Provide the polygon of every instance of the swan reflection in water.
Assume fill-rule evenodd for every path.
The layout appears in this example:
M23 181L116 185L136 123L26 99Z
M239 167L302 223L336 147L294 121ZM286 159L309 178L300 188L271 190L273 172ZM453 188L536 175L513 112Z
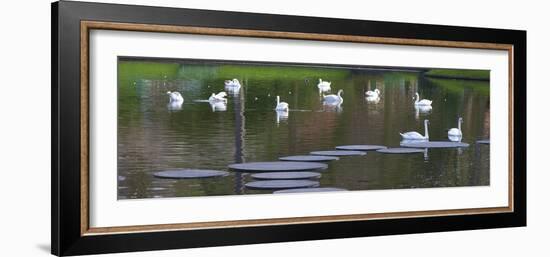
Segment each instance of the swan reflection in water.
M432 106L429 105L425 106L420 105L416 105L414 106L415 110L415 119L419 120L418 119L420 118L420 114L426 115L431 113L432 109Z
M416 143L428 142L430 140L424 139L415 140L413 139L405 139L401 141L400 142L400 146L404 147L406 145ZM424 148L423 157L425 162L427 162L429 161L428 148ZM419 149L421 149L420 147Z
M182 108L183 102L169 102L167 105L167 109L170 111L180 111Z
M424 160L424 162L428 162L429 161L428 148L424 148L423 156Z
M421 140L423 139L418 140L408 139L403 139L405 140L400 141L400 146L404 147L403 146L405 145L415 143L428 142L428 140L427 139ZM423 157L425 162L427 162L429 161L428 148L424 148Z
M369 96L365 97L365 100L370 103L377 104L380 102L380 97L377 95L373 96Z
M462 135L448 135L448 139L452 142L461 142L462 138Z
M427 162L429 161L428 148L424 148L424 152L423 157L424 155L424 161ZM464 150L464 148L460 147L456 147L456 151L458 155L462 155Z
M216 102L212 101L209 101L209 103L213 112L220 112L225 111L227 110L227 106L226 102L220 101Z
M276 110L276 123L278 126L281 121L286 121L288 120L289 112L288 110Z
M323 102L323 111L334 112L339 113L343 111L342 103L340 102L325 102L327 101Z
M225 86L225 88L224 88L227 93L232 96L237 96L241 93L240 92L241 87L239 86L240 87L229 86Z

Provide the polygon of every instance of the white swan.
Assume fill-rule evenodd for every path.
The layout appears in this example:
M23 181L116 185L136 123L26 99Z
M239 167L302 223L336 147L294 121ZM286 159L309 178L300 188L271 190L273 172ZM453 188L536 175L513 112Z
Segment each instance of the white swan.
M289 106L288 103L284 102L280 102L280 98L278 95L276 98L276 102L277 104L275 110L278 111L287 111L289 110Z
M226 103L227 102L227 98L224 98L227 96L226 92L222 91L217 94L213 93L212 94L209 98L209 102L222 102Z
M461 116L458 120L458 128L451 128L448 132L448 137L450 141L456 142L461 141L462 135L461 127L461 123L463 123L463 120Z
M342 91L344 90L340 89L337 94L338 95L333 94L324 96L323 97L324 104L327 104L334 105L343 103L343 99L341 95L344 92Z
M421 101L418 93L417 91L415 94L416 95L415 106L431 106L432 102L431 100L423 99Z
M379 97L380 91L377 89L373 90L375 91L370 91L370 90L365 93L366 95L366 96L375 98L378 97Z
M234 80L225 80L224 85L225 83L225 91L229 92L231 95L235 96L239 94L241 86L238 80L236 79L232 79Z
M424 136L417 132L413 131L412 132L400 133L400 136L401 134L403 140L429 140L428 127L429 122L428 120L424 120L425 135Z
M330 88L331 82L327 81L323 81L320 77L319 79L319 82L317 86L319 88L319 92L326 92L331 90L331 86Z
M167 96L168 94L170 98L170 102L182 102L180 103L184 102L184 98L182 96L179 92L175 92L167 91Z
M240 82L235 78L232 80L225 80L224 83L226 87L235 87L240 88L241 86Z

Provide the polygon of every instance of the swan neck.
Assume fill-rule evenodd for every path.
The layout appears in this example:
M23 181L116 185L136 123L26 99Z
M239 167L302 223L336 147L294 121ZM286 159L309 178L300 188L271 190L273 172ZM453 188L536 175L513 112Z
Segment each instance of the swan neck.
M415 103L418 103L419 101L419 94L417 93L414 95L416 96L415 99Z
M278 95L276 98L277 105L279 105L280 101L280 97Z
M459 118L458 125L458 130L461 131L461 122Z

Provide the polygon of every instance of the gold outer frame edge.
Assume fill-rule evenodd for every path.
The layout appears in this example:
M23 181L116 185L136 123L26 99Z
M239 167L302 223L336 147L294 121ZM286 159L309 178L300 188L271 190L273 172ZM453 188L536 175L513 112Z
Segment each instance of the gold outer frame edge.
M273 31L217 28L147 24L90 21L83 20L80 24L80 101L81 112L80 117L80 141L81 145L80 152L80 201L81 205L80 226L81 236L108 234L151 232L236 227L265 226L315 223L370 220L400 218L431 217L436 216L467 215L514 212L514 205L513 176L514 178L513 150L513 45L489 43L395 38L308 33ZM89 204L89 34L91 29L106 30L114 30L207 35L248 37L289 39L363 43L439 47L479 49L506 50L508 54L509 78L508 92L509 114L509 149L508 153L509 167L508 198L508 206L498 207L418 211L341 215L319 216L264 219L201 222L168 224L160 224L108 227L90 227L89 222L90 213Z

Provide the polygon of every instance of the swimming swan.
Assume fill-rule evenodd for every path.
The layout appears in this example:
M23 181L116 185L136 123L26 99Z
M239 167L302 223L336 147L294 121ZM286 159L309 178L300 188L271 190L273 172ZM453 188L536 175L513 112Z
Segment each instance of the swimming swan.
M180 93L179 92L175 92L167 91L167 96L168 94L170 98L170 102L181 102L181 104L184 100L184 99Z
M416 97L415 104L414 102L415 106L431 106L432 102L433 101L425 99L419 100L420 98L418 93L419 92L415 93Z
M284 102L280 102L280 98L278 95L276 98L276 102L277 104L275 110L278 111L287 111L289 110L289 106L288 103Z
M458 120L458 128L451 128L448 132L448 137L450 141L460 141L462 136L461 125L462 122L463 124L463 120L461 116Z
M226 103L227 102L227 98L224 98L227 96L226 92L222 91L217 94L213 93L212 94L209 98L209 102L222 102Z
M333 94L324 96L323 99L326 105L327 104L339 104L343 103L343 99L341 96L341 94L344 92L342 91L344 90L340 89L337 94L338 95Z
M325 81L324 81L320 78L319 77L319 82L317 86L319 88L319 92L326 92L331 90L331 86L330 88L331 82Z
M235 87L240 88L241 86L240 82L235 78L232 80L225 80L224 83L226 87Z
M413 131L412 132L400 133L400 136L401 134L403 140L429 140L428 128L429 120L424 120L425 135L424 136L417 132Z

